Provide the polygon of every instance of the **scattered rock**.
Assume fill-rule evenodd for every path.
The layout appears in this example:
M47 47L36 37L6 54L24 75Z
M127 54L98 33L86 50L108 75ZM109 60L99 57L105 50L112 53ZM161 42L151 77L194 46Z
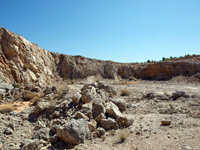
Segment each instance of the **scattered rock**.
M124 111L126 108L126 104L124 100L125 99L111 99L111 103L112 102L121 110L119 111Z
M106 119L106 116L102 113L98 115L95 119L96 122L100 123L102 119Z
M9 123L8 127L9 127L13 130L15 131L16 130L15 125L14 123Z
M172 99L175 100L181 97L186 95L184 91L177 91L174 93L172 93Z
M50 129L48 128L43 128L39 129L34 135L33 138L36 139L40 139L38 140L42 139L47 141L49 139Z
M164 126L169 126L171 123L171 121L169 121L163 120L162 122L161 120L161 125Z
M51 106L49 102L43 101L39 101L36 105L34 109L34 113L37 114L43 113L42 112L43 110Z
M94 139L95 138L99 137L100 139L104 134L105 136L105 132L106 133L104 129L100 127L98 127L93 134Z
M111 118L107 118L109 119L102 119L100 123L101 127L105 129L107 131L113 129L117 130L119 127L115 120Z
M21 150L35 150L40 143L41 142L37 139L32 140L30 139L25 139L22 144L22 146L23 146Z
M112 117L116 119L122 115L121 112L120 112L118 107L112 102L109 102L107 103L105 109L106 107L106 112L110 118L111 117Z
M95 130L97 127L97 122L94 120L90 120L92 121L88 122L88 127L90 131L91 132L95 131Z
M89 86L88 88L82 91L82 95L81 100L84 102L82 103L87 103L91 102L91 100L98 98L100 98L100 96L96 91L96 90L93 86Z
M75 117L73 118L78 119L82 119L80 118L87 120L89 120L89 118L84 114L80 112L76 112L75 115Z
M95 99L93 102L93 106L92 110L93 114L93 118L95 118L102 113L105 114L106 111L104 106L103 105L103 100L101 99Z
M133 118L127 115L126 116L124 115L119 117L116 119L116 122L120 125L118 126L125 128L123 127L128 127L133 124L134 120Z
M77 105L79 104L79 101L82 95L81 94L77 92L77 93L74 94L72 98L73 102Z
M4 134L10 135L13 134L13 130L9 127L5 129Z

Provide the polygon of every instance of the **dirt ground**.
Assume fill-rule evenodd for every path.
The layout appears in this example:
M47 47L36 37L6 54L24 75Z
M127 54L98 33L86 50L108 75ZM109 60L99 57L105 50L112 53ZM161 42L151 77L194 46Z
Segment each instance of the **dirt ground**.
M64 90L68 90L71 92L81 89L85 84L89 84L99 80L105 84L113 87L117 91L117 95L113 98L120 98L125 100L127 105L125 113L131 115L134 119L134 124L127 128L116 130L112 130L106 133L104 137L91 140L87 140L83 143L76 146L71 149L78 150L86 149L91 150L124 150L122 149L131 150L200 150L200 86L199 82L193 82L180 78L173 79L169 81L144 81L140 80L136 81L120 80L109 80L93 77L86 78L88 79L71 81L63 81L63 79L57 79L56 81L52 81L51 84ZM16 107L16 111L20 112L25 108L30 106L25 102L9 104L13 107ZM184 91L185 95L173 100L171 97L175 91ZM122 89L126 90L129 94L126 96L120 96ZM171 123L166 126L161 125L161 121L168 121ZM122 134L126 139L122 142L120 138ZM27 122L27 127L32 125Z
M125 113L130 114L134 119L133 125L125 129L127 138L124 142L121 143L120 136L124 131L124 129L113 131L108 132L104 138L100 139L96 139L92 141L86 141L86 143L78 145L73 149L80 150L78 149L103 150L122 149L133 150L200 150L200 83L189 83L184 81L182 82L178 80L166 81L131 81L124 80L120 81L110 80L103 80L104 83L111 85L120 93L121 89L125 89L129 92L129 96L123 96L118 95L118 97L126 100L127 104L127 108ZM178 98L177 100L168 99L168 96L177 91L184 91L187 96ZM171 121L171 124L168 126L162 126L160 121ZM86 83L94 81L94 78L89 78L83 82L87 82ZM145 97L148 93L153 93L155 97ZM71 87L78 87L81 85L77 83Z

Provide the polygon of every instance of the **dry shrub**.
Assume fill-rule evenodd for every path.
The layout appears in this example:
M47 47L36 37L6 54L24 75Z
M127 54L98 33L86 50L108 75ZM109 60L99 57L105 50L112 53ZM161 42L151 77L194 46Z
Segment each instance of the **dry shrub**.
M32 99L36 96L37 96L35 92L31 92L31 91L24 90L23 93L23 99L26 101L28 101Z
M119 135L121 142L124 142L130 135L130 134L127 129L121 129L123 130L119 131Z
M3 95L0 95L0 101L3 100Z
M128 90L124 89L122 89L121 92L121 94L119 95L124 96L129 96L129 94L130 94Z
M38 102L43 100L43 99L37 96L36 96L32 99L31 100L30 105L33 106L35 106Z
M25 63L24 66L23 66L25 71L29 69L30 66L29 65Z
M71 84L73 84L77 81L74 79L73 79L71 80Z
M13 109L11 106L1 106L0 109L0 113L5 114L5 113L9 113L14 110Z
M60 87L59 89L58 87L58 95L61 96L63 92L64 87Z
M15 99L18 100L21 98L21 95L18 93L15 94Z
M131 76L130 75L129 80L133 81L131 80L134 80L134 78L135 77Z

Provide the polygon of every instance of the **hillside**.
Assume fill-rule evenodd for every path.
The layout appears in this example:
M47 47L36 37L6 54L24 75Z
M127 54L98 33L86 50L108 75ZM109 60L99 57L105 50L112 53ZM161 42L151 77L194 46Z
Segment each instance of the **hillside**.
M200 56L196 56L188 58L177 59L173 59L169 61L164 62L160 62L141 64L129 64L117 63L110 61L104 61L86 58L81 56L72 56L61 54L53 53L40 48L35 44L30 42L23 37L15 34L3 28L0 28L0 72L0 78L5 81L11 83L26 83L31 82L43 84L47 82L46 81L59 75L63 78L68 79L82 79L88 76L93 75L100 75L104 78L112 79L116 79L120 77L126 79L133 75L136 78L142 79L161 80L167 80L179 75L188 76L192 76L200 72Z

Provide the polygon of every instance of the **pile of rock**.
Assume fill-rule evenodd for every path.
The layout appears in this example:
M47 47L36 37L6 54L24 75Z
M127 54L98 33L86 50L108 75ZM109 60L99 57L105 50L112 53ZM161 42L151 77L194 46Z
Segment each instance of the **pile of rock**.
M47 126L49 130L46 130L46 133L50 131L49 138L52 144L57 144L60 140L68 145L75 145L84 142L85 139L91 139L103 136L105 132L113 129L116 130L119 128L123 128L132 125L134 119L122 113L126 108L126 104L123 99L108 98L104 95L114 95L115 91L112 87L103 85L102 83L96 83L86 85L79 91L74 94L73 95L69 93L64 96L56 101L52 102L48 101L39 101L36 105L34 109L34 113L30 114L29 119L39 125L37 127L37 132ZM40 137L39 135L35 137Z

